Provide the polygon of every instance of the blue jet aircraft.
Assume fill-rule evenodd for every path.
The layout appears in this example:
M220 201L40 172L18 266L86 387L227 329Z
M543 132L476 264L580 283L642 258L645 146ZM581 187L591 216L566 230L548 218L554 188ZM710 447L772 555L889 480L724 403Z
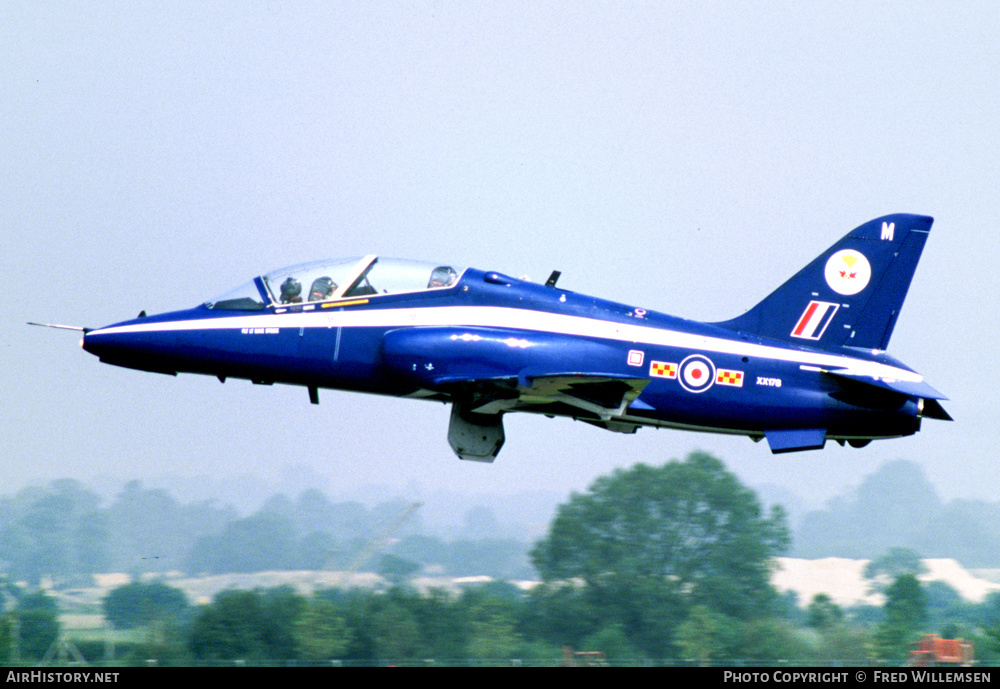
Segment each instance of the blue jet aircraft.
M98 329L84 329L83 348L111 365L174 375L182 372L306 387L314 405L322 388L417 398L451 404L449 442L459 458L492 462L504 444L503 414L517 411L569 417L612 431L630 433L647 426L743 435L766 440L774 453L822 448L828 439L862 448L872 440L910 435L919 430L922 417L951 420L938 400L945 399L918 374L885 352L932 222L930 217L897 213L870 221L853 230L748 312L727 322L701 323L556 288L557 271L542 285L494 272L370 256L304 264L270 272L193 309L137 318Z

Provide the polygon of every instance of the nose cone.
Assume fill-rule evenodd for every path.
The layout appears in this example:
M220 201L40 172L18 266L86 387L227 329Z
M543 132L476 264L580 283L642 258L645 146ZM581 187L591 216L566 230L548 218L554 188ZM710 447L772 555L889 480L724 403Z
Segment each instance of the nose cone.
M117 326L106 326L108 327L93 329L85 332L81 344L82 348L86 351L97 356L103 360L107 356L112 357L128 348L129 336L113 332Z
M156 334L143 327L145 319L137 319L85 332L82 342L83 349L99 358L101 362L133 369L176 375L176 370L165 356Z

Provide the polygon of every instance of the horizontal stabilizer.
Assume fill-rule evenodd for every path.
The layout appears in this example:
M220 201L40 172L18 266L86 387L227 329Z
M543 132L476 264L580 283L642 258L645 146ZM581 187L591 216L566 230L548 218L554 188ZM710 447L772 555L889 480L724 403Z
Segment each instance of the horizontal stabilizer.
M825 373L833 377L860 383L884 390L890 391L913 397L938 400L949 399L924 381L913 382L887 379L855 374L834 370L826 370Z

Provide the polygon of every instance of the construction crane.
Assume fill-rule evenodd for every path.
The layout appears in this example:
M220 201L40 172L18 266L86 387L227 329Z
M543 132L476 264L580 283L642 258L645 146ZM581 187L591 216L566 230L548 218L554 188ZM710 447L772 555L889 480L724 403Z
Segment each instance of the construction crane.
M394 519L377 534L367 542L361 550L353 557L345 570L337 571L332 584L334 588L339 588L343 582L347 581L376 554L381 551L404 523L422 506L422 502L417 501L410 504ZM329 571L334 569L334 561L330 560L325 569Z

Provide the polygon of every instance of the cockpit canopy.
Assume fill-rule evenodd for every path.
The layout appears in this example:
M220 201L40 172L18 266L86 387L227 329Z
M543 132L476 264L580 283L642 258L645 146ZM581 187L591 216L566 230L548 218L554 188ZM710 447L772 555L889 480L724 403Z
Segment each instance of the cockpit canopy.
M402 259L384 258L371 255L361 258L336 259L300 264L270 272L205 304L211 309L259 310L272 306L296 305L436 289L444 289L456 284L462 271L451 266Z

